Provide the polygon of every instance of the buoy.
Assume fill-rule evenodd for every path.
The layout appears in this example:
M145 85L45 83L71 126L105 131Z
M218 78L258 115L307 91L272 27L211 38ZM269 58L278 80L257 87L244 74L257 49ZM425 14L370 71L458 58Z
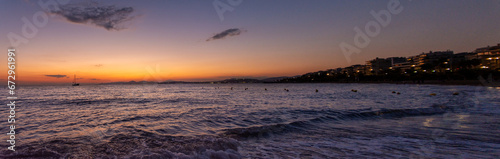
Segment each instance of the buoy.
M233 87L231 87L231 90L233 90Z
M315 92L318 92L318 89L316 89Z
M357 90L352 89L351 91L353 92L357 92Z
M397 92L397 95L401 94L399 93L401 92Z
M288 91L290 90L286 89L287 92L290 92Z
M432 93L429 95L433 96L436 96L436 93Z
M267 91L267 88L265 88L265 91Z
M245 90L248 90L248 88L245 88Z
M453 95L459 95L459 93L458 92L454 92Z
M392 93L397 93L394 91L392 91Z

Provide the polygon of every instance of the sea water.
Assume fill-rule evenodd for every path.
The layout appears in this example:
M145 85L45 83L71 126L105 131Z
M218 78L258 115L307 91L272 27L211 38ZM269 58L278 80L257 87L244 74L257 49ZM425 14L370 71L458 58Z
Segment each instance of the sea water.
M16 152L8 150L9 142L1 142L0 158L204 158L472 158L497 158L500 154L500 88L475 86L406 85L385 84L138 84L134 85L84 85L76 87L68 86L25 86L17 89L16 112ZM5 106L0 108L5 120L0 121L1 140L6 141L9 129L7 121L8 111L6 95L0 99Z

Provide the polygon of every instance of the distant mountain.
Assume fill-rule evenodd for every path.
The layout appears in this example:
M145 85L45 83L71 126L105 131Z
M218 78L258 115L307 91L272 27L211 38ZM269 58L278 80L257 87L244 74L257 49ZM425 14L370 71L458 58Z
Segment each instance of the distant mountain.
M281 77L274 77L263 79L262 79L259 81L266 82L278 82L283 79L290 78L290 77L283 76Z
M233 79L228 79L220 81L215 82L217 83L262 83L263 81L255 79L241 79L231 78Z
M104 85L109 84L154 84L158 82L146 81L130 81L128 82L118 82L102 83L99 84L106 84Z
M267 83L278 82L281 80L286 79L291 77L287 77L283 76L284 77L276 77L261 79L261 80L250 78L235 78L227 79L219 81L195 82L178 81L172 80L167 80L162 82L146 81L134 81L124 82L120 82L100 83L103 84L194 84L213 83Z
M180 81L168 80L166 81L157 83L160 84L187 84L202 83L210 83L208 82L192 82Z

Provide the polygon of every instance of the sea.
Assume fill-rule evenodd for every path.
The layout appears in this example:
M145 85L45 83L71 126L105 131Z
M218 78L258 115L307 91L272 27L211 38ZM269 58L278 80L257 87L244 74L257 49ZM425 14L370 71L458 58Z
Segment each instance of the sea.
M9 112L6 87L0 99L4 105L0 109L0 140L0 158L154 158L196 158L200 159L269 158L498 158L500 154L500 87L390 84L355 84L323 83L319 84L151 84L117 85L45 86L21 86L16 89L16 142L15 151L7 150L10 127L7 121Z

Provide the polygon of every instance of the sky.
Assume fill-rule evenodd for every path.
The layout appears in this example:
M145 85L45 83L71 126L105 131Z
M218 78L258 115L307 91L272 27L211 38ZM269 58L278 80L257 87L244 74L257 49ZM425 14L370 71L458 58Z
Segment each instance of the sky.
M71 83L76 73L79 83L101 83L123 81L164 81L168 80L199 81L219 80L229 78L259 78L300 75L305 73L364 63L368 60L378 57L406 57L429 51L452 50L458 52L472 51L477 48L500 43L500 20L500 1L496 0L379 0L375 1L357 0L317 0L313 1L299 0L198 0L136 1L85 1L67 0L60 3L55 0L34 0L16 1L0 0L0 46L6 55L8 48L16 48L16 81L25 84L64 84ZM376 17L370 12L389 13L390 19L380 14L381 22ZM52 6L48 8L39 3L55 2L57 7ZM7 55L0 57L1 62L7 64ZM368 42L358 38L363 34L368 38ZM1 72L7 72L7 67L1 67ZM7 74L1 77L5 82ZM345 51L347 45L352 49ZM356 32L356 28L363 33Z

